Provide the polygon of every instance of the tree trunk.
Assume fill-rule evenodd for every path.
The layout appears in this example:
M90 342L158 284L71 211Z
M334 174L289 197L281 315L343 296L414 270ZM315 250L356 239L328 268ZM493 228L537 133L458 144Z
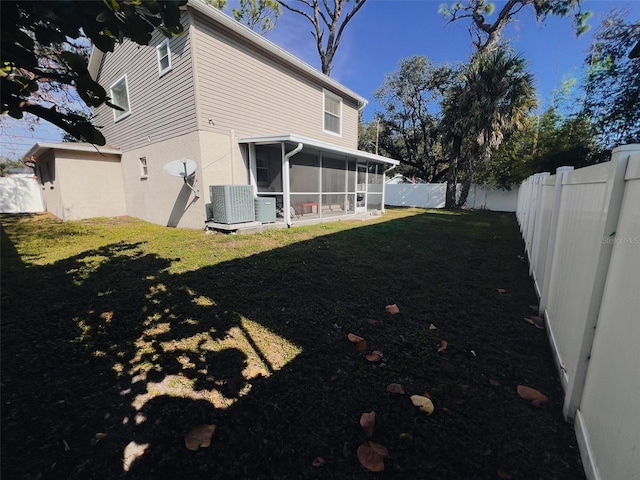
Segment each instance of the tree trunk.
M469 162L469 173L462 183L461 193L457 203L457 208L462 208L465 204L472 184L473 176L473 171L472 162Z
M454 209L456 206L456 190L458 166L462 142L462 137L456 135L453 139L452 151L449 163L449 169L448 173L446 194L445 201L445 209Z

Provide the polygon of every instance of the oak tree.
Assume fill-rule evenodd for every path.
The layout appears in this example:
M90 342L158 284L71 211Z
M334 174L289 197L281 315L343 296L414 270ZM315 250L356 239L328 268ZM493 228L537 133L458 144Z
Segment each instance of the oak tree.
M88 41L103 52L113 51L115 44L126 37L143 46L149 43L155 29L169 37L184 32L180 20L180 8L187 0L140 0L133 2L119 2L29 1L3 2L1 21L2 40L0 63L0 96L2 104L2 113L18 119L27 113L50 122L76 138L99 145L105 145L104 137L88 118L61 102L43 95L46 90L61 91L73 88L87 107L96 107L105 103L114 108L118 108L110 103L105 89L91 78L88 69Z

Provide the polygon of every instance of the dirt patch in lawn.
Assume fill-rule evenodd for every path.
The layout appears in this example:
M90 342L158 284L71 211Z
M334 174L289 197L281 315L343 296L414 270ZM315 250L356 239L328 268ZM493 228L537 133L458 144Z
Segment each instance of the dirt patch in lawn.
M584 479L573 428L562 419L562 393L544 330L526 321L536 300L513 215L484 212L446 213L396 209L378 221L333 227L314 226L303 230L308 240L291 243L295 229L233 239L240 254L225 253L225 260L210 261L215 247L228 249L229 240L197 233L166 229L176 246L190 245L181 269L179 256L164 254L164 243L135 222L109 223L108 229L121 229L121 242L106 241L99 221L74 225L51 222L46 229L52 243L33 243L36 230L25 236L30 218L3 217L2 251L2 478L54 479L280 479L415 478L452 479ZM55 227L86 239L95 234L96 246L47 263L47 249L55 249ZM216 425L210 445L191 452L185 445L185 436L195 425ZM518 396L517 385L532 387L549 398L540 407ZM435 409L430 415L413 404L411 395L429 398ZM375 422L361 426L361 414L375 411ZM367 345L348 339L349 332L363 338ZM379 468L381 461L385 471L375 474L362 467ZM390 314L385 307L395 303L400 313Z

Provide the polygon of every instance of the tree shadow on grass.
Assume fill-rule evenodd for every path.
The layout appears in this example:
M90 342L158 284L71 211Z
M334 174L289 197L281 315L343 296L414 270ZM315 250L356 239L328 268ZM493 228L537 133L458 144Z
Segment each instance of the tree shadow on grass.
M517 258L521 247L513 217L487 214L453 217L426 214L349 230L177 275L168 269L175 260L144 253L138 244L115 244L43 267L29 266L15 276L28 278L32 297L28 303L8 301L2 311L2 475L7 478L265 478L368 478L355 458L356 447L365 439L358 423L361 412L377 410L378 424L374 438L392 450L388 478L428 473L435 478L494 478L498 467L526 473L521 478L550 478L562 471L564 478L581 478L570 427L561 423L559 387L544 336L522 338L525 322L511 323L510 318L521 318L523 305L534 302L526 268ZM418 416L406 398L391 397L384 389L388 383L402 383L411 394L429 390L435 403L452 413ZM507 387L532 379L559 401L543 412L519 402ZM184 434L196 424L217 424L212 447L191 453L184 446ZM350 331L366 337L370 349L382 349L385 360L372 365L344 339ZM26 283L4 284L14 298L24 298ZM388 303L400 304L402 314L392 317L383 311ZM134 442L139 454L127 462L124 451ZM445 355L436 351L444 335L451 345ZM316 455L328 459L322 470L310 465ZM496 297L495 287L509 285L509 296ZM498 379L505 387L491 387L488 379ZM431 322L438 324L437 334L428 329ZM471 349L484 361L474 361Z

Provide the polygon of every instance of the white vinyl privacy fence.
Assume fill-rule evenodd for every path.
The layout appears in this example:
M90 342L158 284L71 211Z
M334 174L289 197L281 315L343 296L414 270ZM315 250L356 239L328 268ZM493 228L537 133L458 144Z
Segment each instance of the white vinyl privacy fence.
M640 143L615 148L610 162L576 170L563 166L553 175L544 173L534 175L523 182L518 195L516 214L525 243L530 269L540 301L540 313L544 316L550 342L564 389L564 416L574 423L588 479L640 479L640 409L638 405L640 394Z
M389 206L401 206L425 208L445 208L446 184L442 183L436 184L409 184L385 184L385 204ZM510 190L499 189L481 185L472 185L464 208L514 212L516 207L518 193L518 186L512 186Z
M12 177L0 177L0 213L35 213L44 211L44 207L40 188L36 180L32 178Z

